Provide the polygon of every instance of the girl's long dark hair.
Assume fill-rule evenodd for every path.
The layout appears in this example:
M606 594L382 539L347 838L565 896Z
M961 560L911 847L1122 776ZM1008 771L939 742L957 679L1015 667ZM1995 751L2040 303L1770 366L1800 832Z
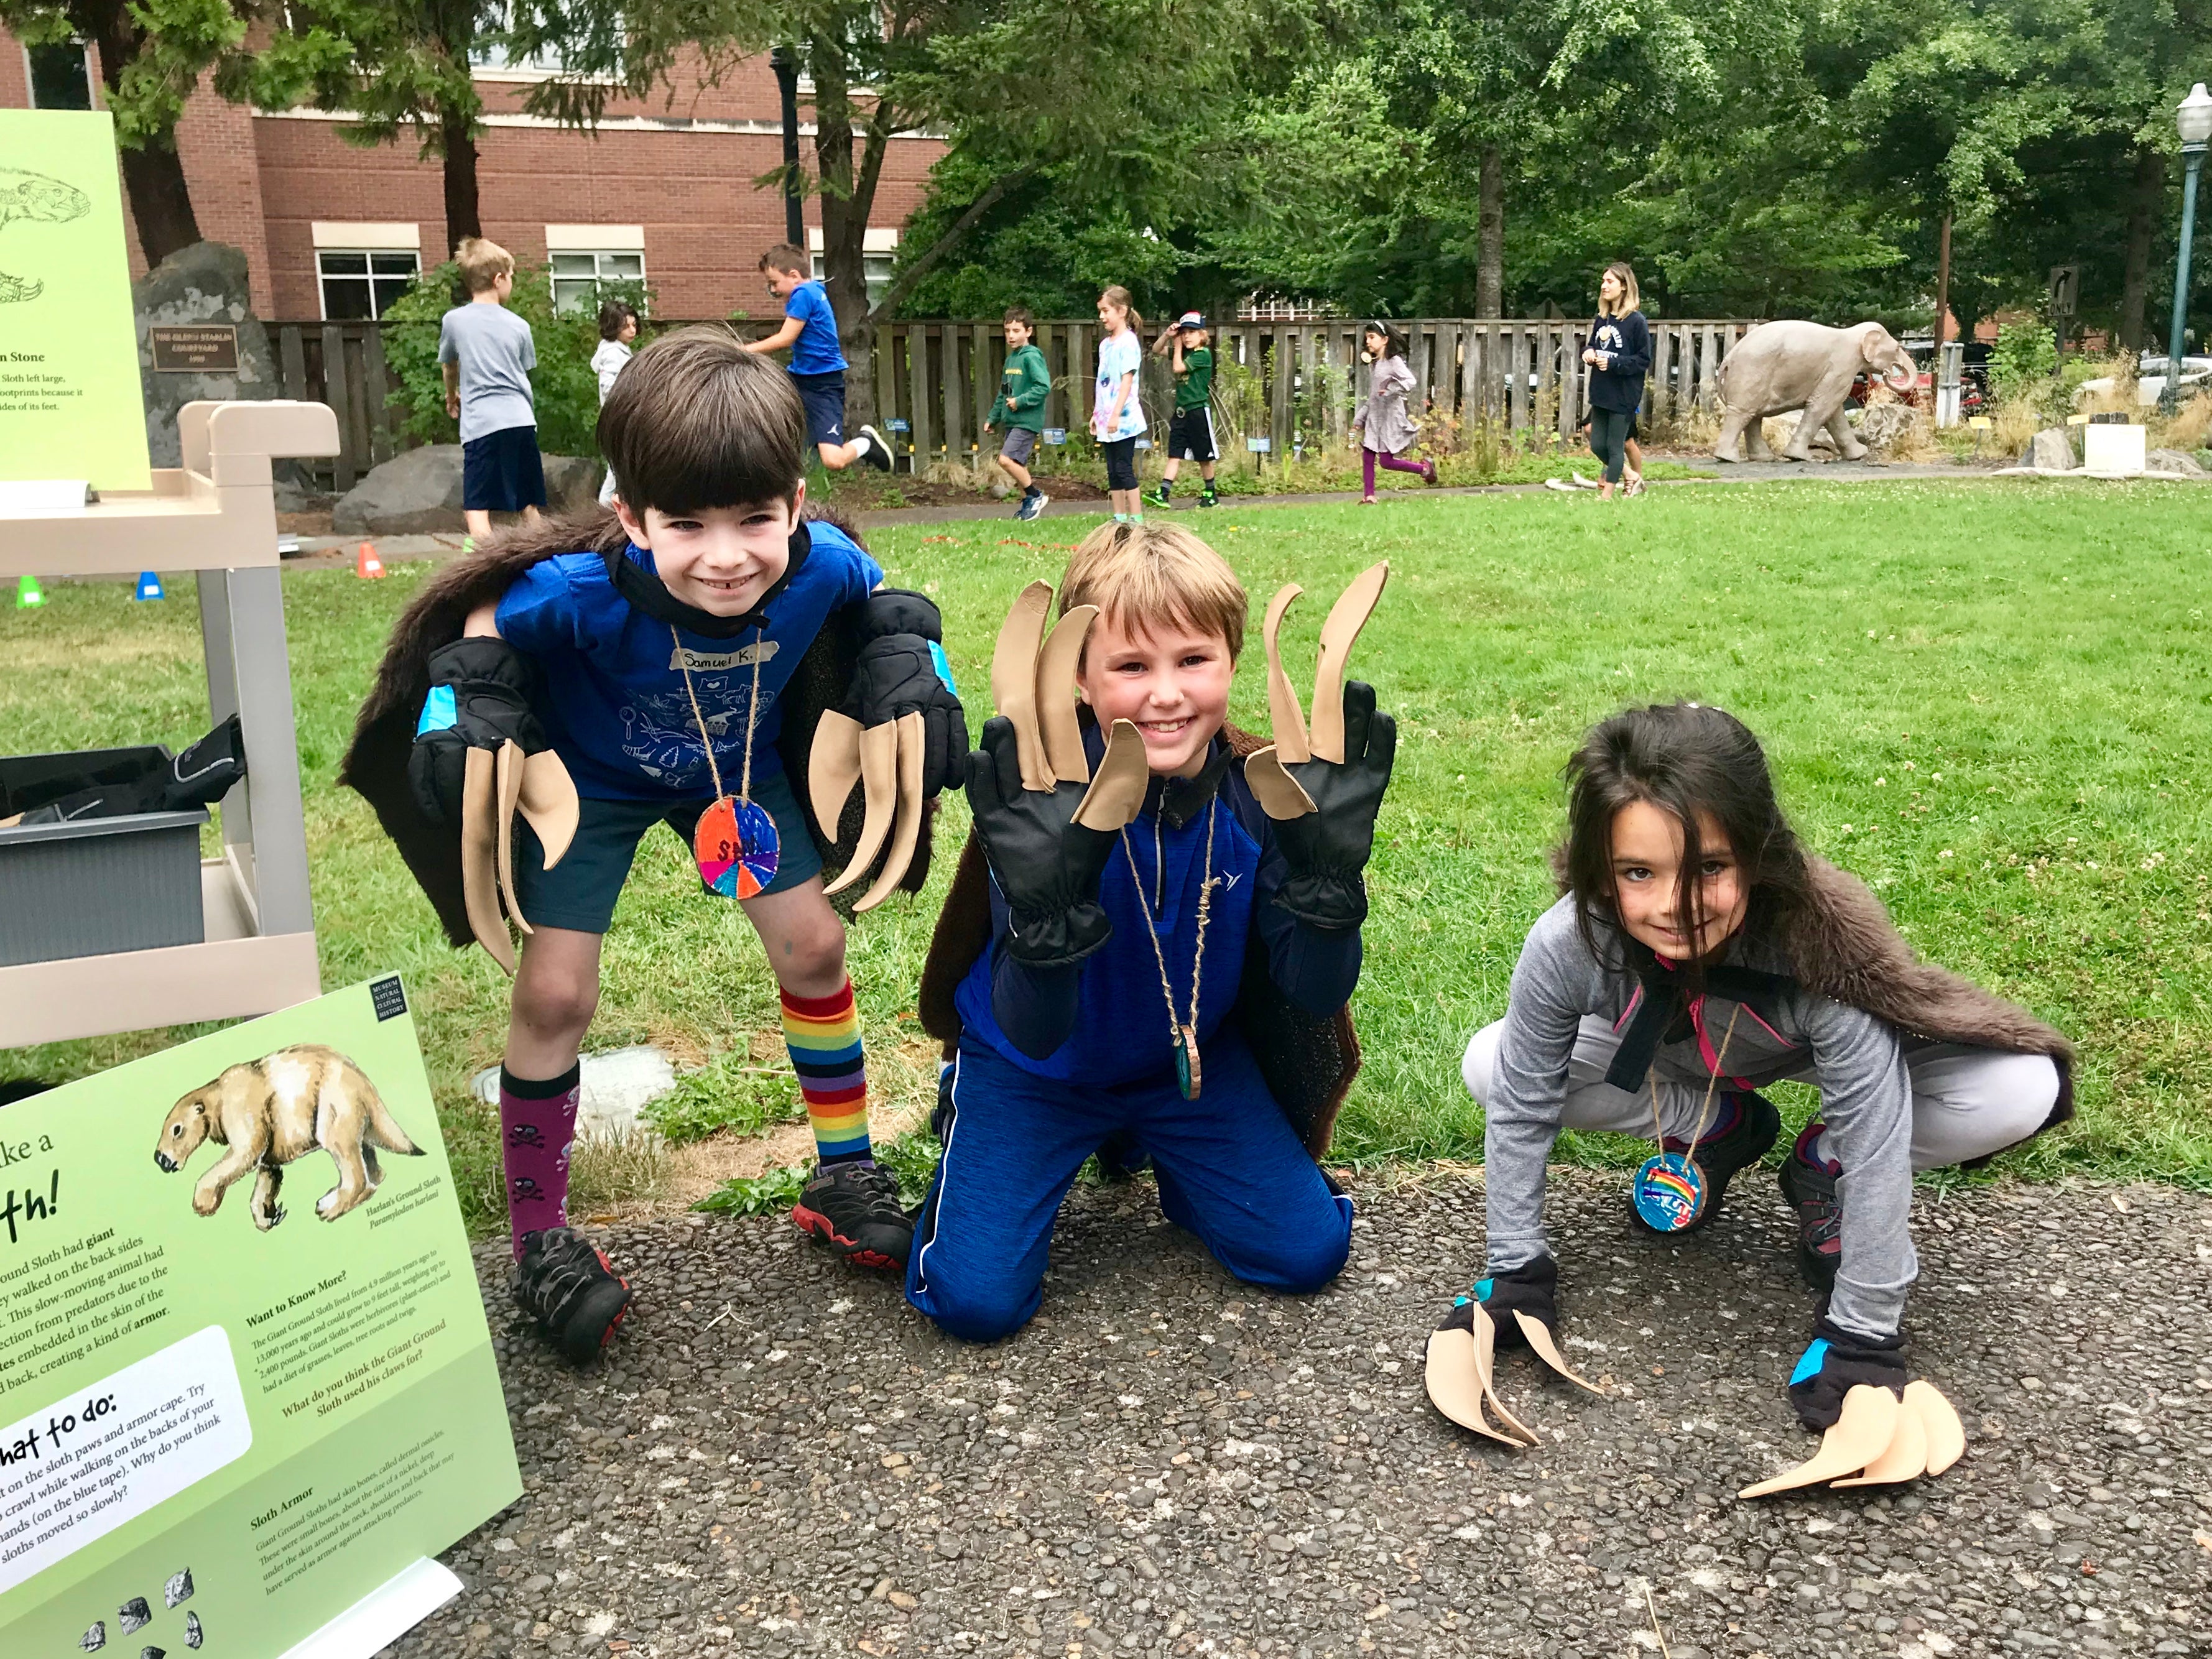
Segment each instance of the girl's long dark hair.
M1384 341L1383 356L1403 358L1407 356L1407 342L1406 336L1392 324L1377 319L1364 324L1364 333L1381 334Z
M1747 726L1724 711L1690 702L1626 709L1593 727L1564 769L1569 789L1568 836L1557 860L1562 885L1574 898L1578 928L1592 954L1602 962L1611 954L1601 948L1594 916L1614 925L1619 916L1610 831L1617 812L1632 803L1648 802L1678 819L1685 839L1675 896L1675 926L1686 939L1698 938L1697 908L1704 856L1699 816L1709 813L1721 829L1750 893L1743 933L1773 939L1801 912L1808 899L1809 878L1803 851L1779 805L1760 744Z

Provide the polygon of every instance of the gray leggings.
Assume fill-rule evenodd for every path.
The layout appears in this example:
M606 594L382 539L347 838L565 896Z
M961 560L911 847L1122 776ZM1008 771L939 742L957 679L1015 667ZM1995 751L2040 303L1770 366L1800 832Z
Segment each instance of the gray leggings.
M1592 451L1604 465L1604 477L1608 483L1619 483L1622 479L1625 465L1626 443L1635 418L1634 411L1613 410L1599 407L1590 410L1589 436Z

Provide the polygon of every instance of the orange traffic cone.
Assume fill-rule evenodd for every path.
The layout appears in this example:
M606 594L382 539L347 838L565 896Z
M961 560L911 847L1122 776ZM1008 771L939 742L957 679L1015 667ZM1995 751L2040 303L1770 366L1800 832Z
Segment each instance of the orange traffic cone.
M356 576L362 579L372 579L383 577L386 573L371 542L365 541L359 545L356 562Z

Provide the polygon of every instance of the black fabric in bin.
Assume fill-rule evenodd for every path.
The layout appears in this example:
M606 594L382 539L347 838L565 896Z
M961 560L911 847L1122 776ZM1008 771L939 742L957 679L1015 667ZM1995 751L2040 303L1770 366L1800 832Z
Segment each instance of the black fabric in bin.
M0 966L202 942L205 932L200 888L199 832L210 815L198 809L88 820L69 823L0 828ZM156 744L139 748L60 755L0 757L0 817L9 817L82 787L88 766L122 782L167 763L169 752Z

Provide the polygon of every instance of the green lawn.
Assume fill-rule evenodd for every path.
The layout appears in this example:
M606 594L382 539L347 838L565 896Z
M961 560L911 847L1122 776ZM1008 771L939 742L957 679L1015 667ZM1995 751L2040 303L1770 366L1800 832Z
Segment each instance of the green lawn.
M1338 1154L1363 1163L1480 1156L1481 1124L1456 1075L1468 1033L1499 1013L1522 934L1550 896L1544 856L1561 823L1558 769L1584 726L1626 702L1691 696L1734 709L1765 738L1794 817L1813 847L1869 878L1924 953L2024 1002L2080 1042L2081 1121L2007 1163L2031 1177L2079 1171L2212 1183L2212 1058L2205 814L2212 683L2203 636L2212 498L2190 489L2011 482L1680 488L1615 507L1553 495L1402 498L1377 507L1220 509L1194 520L1237 568L1255 598L1255 645L1240 678L1239 717L1265 721L1255 616L1279 583L1298 580L1311 596L1292 615L1294 678L1308 683L1318 623L1343 581L1377 557L1393 561L1392 584L1354 659L1401 723L1401 756L1374 871L1367 972L1355 1005L1368 1060L1338 1134ZM331 779L389 623L428 567L398 565L384 582L307 571L286 579L325 984L398 968L413 988L434 1085L482 1216L496 1200L493 1139L464 1084L499 1054L506 982L482 952L452 952L365 807ZM195 736L206 722L190 582L158 605L132 605L125 586L52 584L45 610L0 612L0 747L10 752ZM736 907L704 902L673 838L649 840L615 925L594 1047L658 1039L729 1079L741 1121L790 1110L774 1079L739 1069L778 1054L773 987ZM872 532L892 579L937 595L973 720L984 714L990 640L1019 583L1056 574L1084 520L994 521ZM852 964L871 1043L893 1093L927 1089L913 992L949 858L927 894L893 901L855 927ZM0 1076L72 1077L153 1050L183 1034L152 1032L0 1054ZM712 1121L714 1090L693 1090L684 1111ZM1569 1154L1613 1161L1628 1146L1593 1143ZM943 824L951 847L965 834L958 802Z

